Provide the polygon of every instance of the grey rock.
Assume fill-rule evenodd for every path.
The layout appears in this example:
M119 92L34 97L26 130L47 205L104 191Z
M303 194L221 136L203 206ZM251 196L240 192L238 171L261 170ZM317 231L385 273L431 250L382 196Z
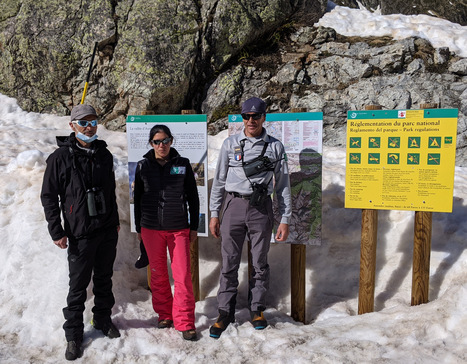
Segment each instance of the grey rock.
M98 41L98 53L92 70L86 102L94 105L109 129L124 130L126 115L149 111L157 114L178 113L183 109L192 109L208 115L208 132L213 135L227 127L227 115L239 112L242 101L252 96L262 97L268 105L268 112L286 112L293 108L305 108L310 111L322 111L324 115L324 144L330 146L345 146L347 111L364 109L368 104L379 104L385 109L415 109L426 103L435 103L444 108L459 108L459 114L456 165L467 166L467 101L467 59L456 57L446 48L435 49L427 40L414 37L397 41L387 37L346 37L339 35L332 29L312 26L325 11L327 2L310 0L238 1L217 0L158 2L122 0L118 2L86 1L77 3L60 0L23 0L20 5L16 0L3 0L0 18L0 92L16 98L21 107L28 111L68 113L70 108L80 102L94 41ZM391 11L391 6L387 0L363 0L365 6ZM437 6L438 16L444 16L436 2L430 0L415 10L425 14ZM450 5L439 1L445 10L459 10L462 0L453 0ZM462 11L450 11L446 17L462 16ZM406 5L397 0L393 3L405 12Z
M309 94L301 98L293 94L290 100L290 108L304 108L308 110L306 111L313 112L321 112L325 106L325 102L322 96L314 92L310 92Z
M456 74L465 76L466 74L467 76L467 59L462 59L452 63L449 67L449 71Z
M286 112L294 108L304 108L310 111L322 111L324 115L324 144L330 146L345 146L347 110L363 110L367 104L379 104L385 109L417 109L427 103L434 103L443 108L458 108L459 112L456 165L467 166L467 157L464 151L467 145L466 117L467 107L466 97L467 77L463 74L464 60L453 57L446 48L437 50L427 41L416 37L398 41L383 39L364 39L356 37L339 37L314 46L300 56L297 52L302 44L280 50L282 63L278 63L269 80L260 73L263 66L258 65L254 72L245 72L241 82L242 88L248 85L258 85L249 89L256 89L257 95L266 99L269 106L268 112ZM295 39L300 38L304 45L308 44L303 35L307 33L298 29ZM308 32L311 38L315 36L312 32ZM206 98L210 97L209 89Z
M467 115L467 88L460 96L460 105L459 110L461 114L466 115ZM467 120L466 118L465 120Z
M434 58L434 63L438 65L442 65L446 64L449 60L450 56L449 48L447 47L443 47L435 49Z
M294 82L299 71L295 65L294 63L288 63L279 69L279 70L276 76L275 77L275 81L282 84L286 84L292 82ZM303 75L302 78L304 77Z
M206 97L203 102L201 110L203 114L207 114L208 120L211 120L215 111L223 112L220 109L225 109L225 115L220 115L214 118L214 120L234 112L235 105L238 105L240 97L242 96L243 90L241 84L248 70L241 66L236 66L236 67L220 75L210 87Z
M294 42L300 44L305 44L311 41L309 39L313 39L317 29L311 26L304 26L306 27L301 27L298 31L292 34L290 38L292 42Z
M414 60L408 64L407 68L407 72L410 74L415 74L418 72L425 72L425 67L424 62L420 59L416 59Z
M206 0L196 1L180 0L176 2L139 0L70 2L63 0L2 0L2 13L0 17L0 92L16 98L23 110L67 114L72 107L80 102L94 44L98 41L98 50L90 78L86 101L94 105L105 124L112 128L123 128L124 114L138 114L150 109L153 113L178 113L183 109L196 109L199 113L207 86L228 63L248 52L248 47L258 43L275 42L271 34L292 20L311 25L326 11L326 0L265 0L253 1Z

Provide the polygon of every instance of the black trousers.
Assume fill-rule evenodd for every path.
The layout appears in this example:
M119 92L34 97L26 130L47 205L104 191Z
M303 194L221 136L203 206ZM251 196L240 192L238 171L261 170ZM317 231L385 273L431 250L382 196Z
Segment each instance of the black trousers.
M112 292L112 284L113 266L116 255L116 248L118 237L117 228L103 230L91 237L82 239L77 239L69 238L68 256L69 272L69 292L67 298L67 306L62 310L66 321L63 326L65 333L66 341L82 340L84 331L83 316L87 294L87 288L92 278L93 283L94 305L92 311L94 315L94 321L100 323L110 320L112 308L115 302L114 296Z

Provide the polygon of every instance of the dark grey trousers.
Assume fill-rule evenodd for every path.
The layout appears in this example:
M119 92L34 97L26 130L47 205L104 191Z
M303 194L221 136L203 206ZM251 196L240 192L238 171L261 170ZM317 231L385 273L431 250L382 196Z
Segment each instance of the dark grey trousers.
M241 259L243 245L246 237L251 242L252 268L252 276L249 282L249 296L250 311L265 310L265 298L269 285L270 271L267 256L269 250L273 225L273 214L271 197L267 199L263 207L250 207L249 201L227 194L222 217L220 229L222 240L221 244L222 258L223 259L220 278L220 284L218 292L218 305L220 309L234 314L238 284L238 271Z

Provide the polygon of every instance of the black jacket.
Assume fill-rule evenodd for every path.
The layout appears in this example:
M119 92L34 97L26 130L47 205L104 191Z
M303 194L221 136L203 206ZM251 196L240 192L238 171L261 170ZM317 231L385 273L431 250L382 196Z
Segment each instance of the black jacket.
M138 162L135 174L134 200L135 223L137 232L141 232L141 227L154 230L176 230L188 228L197 231L199 222L199 196L193 171L189 160L180 156L176 149L170 148L169 160L163 167L156 161L154 149L144 155L144 159ZM189 206L190 221L188 223L187 202Z
M47 158L47 165L44 175L41 195L41 199L48 225L49 232L53 240L58 240L64 236L78 238L88 237L98 233L102 229L117 227L119 223L119 219L115 191L116 184L113 169L113 157L106 147L107 145L104 141L98 140L92 142L89 150L78 147L74 132L67 137L57 137L58 148ZM103 192L106 212L93 217L89 216L86 197L86 190L93 187L99 187ZM62 228L60 213L62 213L64 224Z

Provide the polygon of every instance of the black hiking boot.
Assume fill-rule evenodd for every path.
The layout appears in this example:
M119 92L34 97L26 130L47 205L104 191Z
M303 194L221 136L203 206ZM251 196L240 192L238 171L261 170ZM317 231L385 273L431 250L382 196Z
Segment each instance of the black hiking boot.
M82 356L81 343L81 341L77 340L75 341L70 341L67 343L67 347L65 352L65 356L66 360L72 361Z
M223 332L225 331L229 324L234 322L235 320L234 314L230 314L229 312L221 310L219 310L220 315L219 315L215 324L210 327L210 337L216 338L216 339L220 337Z
M120 337L121 335L117 327L110 320L105 322L101 323L95 320L92 320L91 323L94 328L101 331L107 337L112 339Z
M144 246L143 241L140 241L140 255L135 263L135 268L140 269L146 267L149 263L147 253Z
M256 330L261 330L267 327L268 324L266 319L264 318L263 311L252 311L251 314L251 322L253 326Z

